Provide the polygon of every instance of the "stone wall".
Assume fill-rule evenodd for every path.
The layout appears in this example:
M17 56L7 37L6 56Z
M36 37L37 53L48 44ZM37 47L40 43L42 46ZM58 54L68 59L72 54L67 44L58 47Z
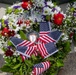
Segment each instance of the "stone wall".
M19 2L23 0L0 0L0 3L4 3L11 4L15 3L19 1ZM56 2L59 4L63 4L71 1L71 0L53 0L51 1ZM74 0L72 0L72 1L76 1Z
M14 4L14 3L22 1L23 0L0 0L0 3L12 4Z

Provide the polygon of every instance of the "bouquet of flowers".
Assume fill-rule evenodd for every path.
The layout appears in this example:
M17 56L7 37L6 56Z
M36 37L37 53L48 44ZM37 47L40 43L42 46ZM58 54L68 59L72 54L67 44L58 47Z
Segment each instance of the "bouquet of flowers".
M65 24L69 25L69 29L70 33L69 34L71 39L72 37L75 42L76 40L76 24L75 26L76 22L76 2L71 2L73 3L69 3L67 4L67 8L66 12L67 16Z
M57 6L58 5L52 3L51 1L47 0L23 0L21 3L15 4L10 7L9 6L6 10L6 13L1 20L0 27L0 46L1 48L4 52L4 56L5 63L3 67L1 68L0 69L1 70L5 72L10 72L14 74L12 75L38 75L42 74L47 75L56 75L58 71L63 65L63 60L66 56L70 50L70 42L69 37L67 31L68 33L68 31L67 27L65 23L66 19L66 15L62 12L61 8Z

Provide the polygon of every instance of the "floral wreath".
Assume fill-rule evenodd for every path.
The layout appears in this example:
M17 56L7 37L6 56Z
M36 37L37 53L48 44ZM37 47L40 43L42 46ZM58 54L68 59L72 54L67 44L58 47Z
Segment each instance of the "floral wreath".
M64 58L70 50L70 45L69 38L68 34L65 33L66 27L62 27L65 25L66 16L61 10L61 8L54 4L50 1L38 0L32 0L34 1L28 0L23 0L21 3L15 4L10 7L7 8L6 13L1 20L0 31L1 49L4 51L4 55L5 63L1 70L6 72L10 72L16 75L34 75L47 74L49 75L52 74L54 75L59 71L57 70L63 66L63 60Z

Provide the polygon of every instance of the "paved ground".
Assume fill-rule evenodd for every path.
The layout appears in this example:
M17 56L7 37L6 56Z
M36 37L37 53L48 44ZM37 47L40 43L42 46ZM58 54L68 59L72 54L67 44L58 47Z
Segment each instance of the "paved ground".
M72 50L67 56L64 62L65 65L64 66L60 71L58 75L76 75L76 47L74 47L73 43L72 45ZM5 8L9 6L9 5L4 4L0 3L0 18L2 18L2 17L5 13ZM4 64L3 55L3 53L0 49L0 67ZM64 5L60 5L60 6L62 9L62 11L63 9L65 13L66 8L66 4L62 4ZM0 75L10 75L12 74L5 73L0 71Z
M60 70L60 71L58 75L76 75L76 52L72 53L70 53L65 60L64 64L65 63L64 67Z
M2 18L5 13L5 8L6 8L10 5L0 3L0 20Z

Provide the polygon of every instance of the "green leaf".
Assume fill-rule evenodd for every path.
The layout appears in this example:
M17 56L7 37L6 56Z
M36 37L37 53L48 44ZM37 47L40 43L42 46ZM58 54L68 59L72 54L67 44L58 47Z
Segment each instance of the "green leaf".
M7 26L4 24L4 19L2 19L2 27L3 27Z
M15 9L14 12L16 14L17 14L21 11L19 9Z
M36 56L32 55L31 57L33 60L37 60Z
M5 46L4 48L3 46L2 51L5 52L6 50Z
M46 18L46 20L50 21L51 16L47 15Z
M70 10L72 12L76 9L72 7Z
M22 60L20 56L18 56L17 60L19 60L19 62L22 62Z
M71 48L70 47L70 42L68 41L67 40L64 44L64 49L65 53L66 53L70 52Z
M12 12L12 8L7 8L6 13L7 14L11 14Z
M20 67L21 65L22 64L17 64L15 65L14 65L13 69L16 69Z
M27 38L24 32L20 30L19 32L22 39L26 40Z
M22 68L22 66L21 66L19 71L20 73L20 75L23 75Z
M4 61L5 60L7 64L8 62L10 66L11 60L9 57L4 57Z
M63 61L61 60L57 60L57 67L61 67L64 66Z
M6 72L10 72L14 70L9 67L10 66L5 65L1 68L0 69L1 71Z
M56 73L51 73L51 75L56 75Z
M16 58L13 58L12 62L13 60L14 64L16 62Z
M7 43L9 46L13 45L10 41L9 39Z
M32 66L33 65L31 61L29 60L25 60L26 65L28 66Z

